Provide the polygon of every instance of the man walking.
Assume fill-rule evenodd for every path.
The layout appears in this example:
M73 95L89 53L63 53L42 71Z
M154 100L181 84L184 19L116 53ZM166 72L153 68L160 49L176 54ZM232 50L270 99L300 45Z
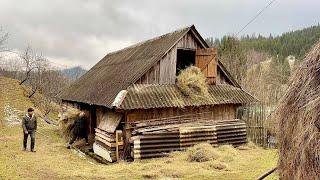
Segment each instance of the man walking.
M23 118L22 121L22 126L24 135L23 144L23 149L25 152L27 145L27 141L29 134L31 138L31 149L30 147L31 152L35 152L34 148L35 144L35 133L37 129L37 119L34 114L34 109L32 108L28 108L27 113Z
M85 114L84 112L80 112L79 117L74 123L73 126L73 135L67 146L67 147L69 150L71 146L78 137L83 138L85 138L86 144L86 145L90 144L88 142L88 135L86 129L86 121Z

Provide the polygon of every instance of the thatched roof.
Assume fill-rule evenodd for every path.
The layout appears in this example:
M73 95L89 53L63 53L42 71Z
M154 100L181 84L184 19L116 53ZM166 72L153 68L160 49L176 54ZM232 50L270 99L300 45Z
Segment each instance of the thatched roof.
M279 146L280 152L279 159L279 173L281 179L308 179L319 179L320 167L320 130L317 126L320 120L320 40L306 56L300 67L297 69L292 77L289 88L286 94L279 104L276 115L276 119L279 120L279 129L281 132L279 138Z
M208 86L209 95L203 99L199 99L195 100L183 94L176 85L172 84L160 85L155 85L142 84L138 85L134 85L128 88L128 91L122 103L119 108L128 110L129 109L143 109L158 108L175 107L182 108L180 107L197 106L211 105L226 104L240 104L256 102L258 101L255 98L243 90L239 88L229 85L225 84L221 85L216 85Z
M59 95L61 99L75 102L79 102L104 106L111 108L113 102L118 93L122 90L126 89L140 78L149 70L185 35L190 31L203 47L209 47L197 31L193 25L192 26L175 31L137 44L115 52L109 53L85 74L66 89ZM219 61L218 66L222 71L234 85L240 87Z

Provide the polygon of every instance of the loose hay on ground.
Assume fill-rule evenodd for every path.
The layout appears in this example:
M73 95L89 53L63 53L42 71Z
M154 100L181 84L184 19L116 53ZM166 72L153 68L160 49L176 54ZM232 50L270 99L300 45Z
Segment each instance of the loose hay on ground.
M237 147L238 150L245 150L256 149L257 147L253 142L249 141L248 143Z
M207 143L200 143L202 144L195 145L195 146L188 149L187 152L188 155L187 160L190 162L204 162L217 159L219 156L216 150L216 149L213 148L212 145L211 145Z

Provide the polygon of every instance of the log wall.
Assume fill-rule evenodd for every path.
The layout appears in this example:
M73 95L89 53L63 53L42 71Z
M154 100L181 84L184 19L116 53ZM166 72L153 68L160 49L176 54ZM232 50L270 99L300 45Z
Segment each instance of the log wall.
M137 121L153 119L165 118L177 116L181 116L193 114L202 118L206 118L216 120L225 120L236 119L236 110L238 106L238 105L231 104L229 105L221 105L211 106L197 107L175 108L150 109L146 110L134 110L127 112L126 119L126 121L130 122L131 121Z

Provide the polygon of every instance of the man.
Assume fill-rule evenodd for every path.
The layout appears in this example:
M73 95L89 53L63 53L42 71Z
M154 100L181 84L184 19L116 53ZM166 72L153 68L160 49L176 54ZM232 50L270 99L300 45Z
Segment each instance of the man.
M74 123L73 126L73 133L72 137L67 146L68 150L75 141L78 137L83 138L85 138L86 144L86 145L90 144L88 142L88 135L86 129L86 121L85 114L84 112L80 112L79 117Z
M23 149L25 152L27 145L27 141L29 134L31 138L31 149L30 147L31 152L35 152L34 148L35 144L35 133L37 129L37 119L34 114L34 109L32 108L28 108L27 113L23 118L22 121L22 126L24 135L23 144Z

